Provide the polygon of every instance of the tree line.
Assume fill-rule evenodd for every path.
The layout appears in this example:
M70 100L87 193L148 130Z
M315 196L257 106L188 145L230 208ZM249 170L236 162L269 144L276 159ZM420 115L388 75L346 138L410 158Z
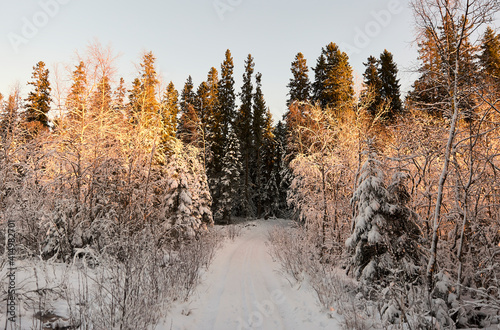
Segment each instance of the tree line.
M316 247L315 258L342 267L365 287L360 289L368 299L380 299L388 302L378 307L384 320L391 323L403 323L425 328L483 326L496 320L487 308L498 305L499 243L498 146L500 80L500 37L488 24L500 4L495 1L416 1L411 2L418 28L419 74L405 100L401 100L396 65L387 49L378 57L370 56L365 64L364 87L358 98L354 96L351 70L346 61L347 56L333 43L325 47L314 69L314 81L310 83L306 61L299 52L292 65L293 78L290 82L289 110L286 115L289 135L288 151L291 177L288 201L306 229L310 245Z
M254 58L249 54L245 61L242 85L236 92L233 57L228 49L219 70L210 67L206 79L196 87L190 75L179 93L171 81L163 91L152 51L143 55L139 73L128 89L123 78L113 85L112 51L96 46L72 69L69 91L56 102L46 66L42 61L34 67L29 96L22 101L17 91L1 102L1 160L3 176L0 204L3 214L19 214L26 230L25 244L49 257L89 244L104 246L106 241L98 231L105 226L108 238L118 231L134 232L152 224L162 229L157 243L197 236L201 230L215 222L230 223L232 217L293 217L302 223L318 248L318 257L324 262L338 263L359 280L383 287L403 281L425 286L434 304L447 307L443 324L462 322L459 315L469 315L473 309L455 304L464 294L492 304L492 290L497 287L500 202L498 174L498 98L500 94L500 37L490 26L483 29L499 4L495 1L412 1L418 27L419 75L404 101L401 96L397 65L388 49L366 59L363 91L356 95L348 55L333 42L323 47L312 69L300 51L292 62L286 113L275 125L263 93L263 75L255 70ZM41 210L50 211L44 225L40 225ZM54 193L60 200L43 198Z

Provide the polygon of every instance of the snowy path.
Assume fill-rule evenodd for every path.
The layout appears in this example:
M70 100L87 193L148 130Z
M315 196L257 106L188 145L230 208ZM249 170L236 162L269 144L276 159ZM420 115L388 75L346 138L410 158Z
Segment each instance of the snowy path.
M248 224L234 242L225 242L223 248L219 250L208 272L204 275L202 283L188 302L177 306L169 314L164 325L165 329L293 329L340 329L338 322L327 317L326 313L321 312L313 291L304 285L299 288L292 288L289 283L279 272L279 264L273 261L269 253L269 248L266 243L268 230L275 226L288 226L290 222L283 220L259 220Z

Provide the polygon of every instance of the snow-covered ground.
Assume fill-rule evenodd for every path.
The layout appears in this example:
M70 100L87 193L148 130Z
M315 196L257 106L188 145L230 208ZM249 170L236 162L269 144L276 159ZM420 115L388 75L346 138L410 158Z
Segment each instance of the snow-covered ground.
M305 283L298 287L292 287L290 283L280 271L280 265L272 260L267 242L268 231L275 226L288 226L291 222L284 220L258 220L244 224L240 235L232 242L226 242L219 251L208 271L204 275L202 281L189 301L174 306L158 330L162 329L341 329L338 315L322 310L312 289Z
M341 329L340 322L341 316L333 312L322 310L314 290L304 281L299 284L289 280L280 270L280 264L271 258L267 232L275 226L291 226L293 222L284 220L258 220L227 227L222 227L217 230L235 229L239 233L234 240L227 239L218 251L208 270L202 270L201 282L188 301L165 305L159 312L163 317L155 330L180 329L218 329L312 329ZM94 283L93 278L99 280L97 269L84 269L74 264L49 263L33 259L20 261L16 264L17 268L16 278L17 282L16 291L19 295L17 310L17 323L8 327L10 329L38 329L42 327L40 319L47 328L71 326L79 322L78 306L80 300L97 298L85 290L94 290L93 286L85 286L86 283ZM1 304L0 309L0 327L6 324L6 304ZM3 267L0 272L1 278L6 278L7 267ZM5 298L6 288L2 288L0 301Z

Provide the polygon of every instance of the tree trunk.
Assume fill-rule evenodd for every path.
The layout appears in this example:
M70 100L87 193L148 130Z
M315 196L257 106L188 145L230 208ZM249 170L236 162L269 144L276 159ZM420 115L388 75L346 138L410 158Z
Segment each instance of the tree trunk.
M440 222L440 215L443 197L444 186L449 170L450 157L456 133L456 128L459 117L458 100L457 96L458 92L458 55L455 64L455 72L453 84L453 114L450 125L449 134L444 157L444 162L441 174L439 180L438 191L434 215L432 234L431 248L430 250L431 256L430 256L427 268L427 276L429 292L432 291L433 283L433 276L435 272L437 253L438 233Z

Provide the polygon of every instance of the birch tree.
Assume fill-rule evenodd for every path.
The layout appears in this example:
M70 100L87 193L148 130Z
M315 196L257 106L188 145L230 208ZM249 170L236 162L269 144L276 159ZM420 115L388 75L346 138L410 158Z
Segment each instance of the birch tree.
M440 226L442 221L441 212L445 184L450 170L450 162L457 132L458 121L464 116L464 103L470 95L470 86L462 83L470 72L465 72L460 65L462 57L467 50L469 38L483 25L491 20L493 15L499 8L499 0L413 0L411 4L420 33L419 38L425 36L431 40L437 52L442 66L440 72L434 72L438 77L443 89L448 97L440 104L440 111L447 115L449 128L447 141L444 150L444 160L439 180L432 224L432 235L429 260L426 274L430 291L433 286L433 277L436 271L436 260ZM442 37L439 32L444 28L451 28L451 33Z

